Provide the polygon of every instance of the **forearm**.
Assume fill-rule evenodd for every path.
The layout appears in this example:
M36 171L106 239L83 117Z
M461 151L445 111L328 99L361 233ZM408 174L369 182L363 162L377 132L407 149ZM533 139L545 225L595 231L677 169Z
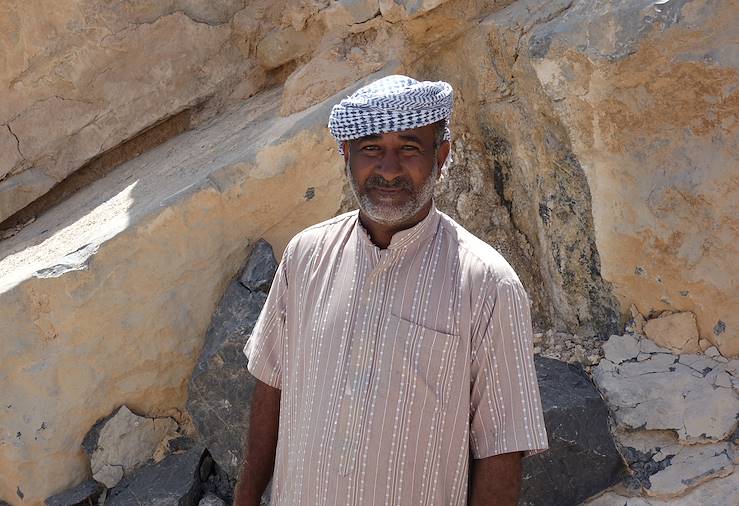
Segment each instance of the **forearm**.
M273 474L278 433L281 391L257 380L252 399L249 429L244 460L239 480L235 489L234 506L258 506L262 495L268 484Z
M472 459L470 465L469 506L513 506L517 504L520 491L521 479L521 452L514 452L494 456L482 459Z

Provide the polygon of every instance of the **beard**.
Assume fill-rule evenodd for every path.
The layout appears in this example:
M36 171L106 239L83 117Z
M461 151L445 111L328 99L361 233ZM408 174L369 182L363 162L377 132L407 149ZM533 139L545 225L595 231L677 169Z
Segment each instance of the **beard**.
M410 182L404 179L397 178L389 182L379 175L371 175L361 187L354 178L352 174L349 160L346 164L345 170L353 193L361 211L372 221L385 225L402 225L418 213L433 198L433 193L439 170L435 156L431 174L419 188L414 188ZM368 193L372 188L398 188L403 190L410 196L402 203L376 202L371 199Z

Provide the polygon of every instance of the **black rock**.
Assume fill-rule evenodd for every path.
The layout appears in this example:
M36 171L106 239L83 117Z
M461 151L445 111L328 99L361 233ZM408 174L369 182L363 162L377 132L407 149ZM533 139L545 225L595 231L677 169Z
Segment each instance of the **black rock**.
M253 292L260 291L268 293L277 268L277 263L271 245L261 238L255 245L243 269L239 280L244 287Z
M114 488L110 489L105 502L106 506L128 506L132 505L143 506L197 506L202 494L202 484L200 480L200 467L206 453L202 446L198 445L180 454L171 454L158 463L151 462L137 469L129 476L124 477Z
M248 373L243 349L267 297L267 293L261 290L266 286L268 290L272 280L264 278L269 274L273 276L277 265L268 242L260 240L247 261L243 276L229 285L214 314L206 338L203 350L190 380L187 409L199 433L199 441L206 446L216 463L233 479L237 478L243 459L244 444L248 429L250 400L256 380Z
M45 500L45 504L49 506L73 506L89 504L88 500L95 501L105 489L104 485L94 480L90 479L72 488L52 496Z
M617 450L608 426L608 411L605 403L581 367L542 357L536 357L536 367L550 447L548 451L524 459L523 464L524 469L520 505L572 506L622 480L626 476L624 463Z

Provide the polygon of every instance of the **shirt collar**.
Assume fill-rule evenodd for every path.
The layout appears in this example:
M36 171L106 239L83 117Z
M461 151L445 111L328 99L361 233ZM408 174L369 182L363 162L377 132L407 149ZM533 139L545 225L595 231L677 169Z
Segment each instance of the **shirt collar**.
M412 227L398 232L393 235L387 249L390 250L397 250L415 243L420 243L426 238L435 234L440 217L440 213L436 208L435 204L432 200L432 205L430 211L424 219ZM361 243L366 246L380 250L371 240L366 230L359 220L359 214L358 210L355 217L356 221L356 229Z

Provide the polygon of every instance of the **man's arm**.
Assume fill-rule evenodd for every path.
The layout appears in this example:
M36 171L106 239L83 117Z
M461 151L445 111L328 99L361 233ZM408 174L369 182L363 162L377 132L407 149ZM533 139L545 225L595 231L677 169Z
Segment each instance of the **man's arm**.
M513 452L480 459L471 459L471 464L468 506L516 506L520 491L522 468L521 464L522 452Z
M259 506L262 495L273 475L278 434L281 391L257 380L252 399L248 439L242 468L239 481L235 489L234 506Z

